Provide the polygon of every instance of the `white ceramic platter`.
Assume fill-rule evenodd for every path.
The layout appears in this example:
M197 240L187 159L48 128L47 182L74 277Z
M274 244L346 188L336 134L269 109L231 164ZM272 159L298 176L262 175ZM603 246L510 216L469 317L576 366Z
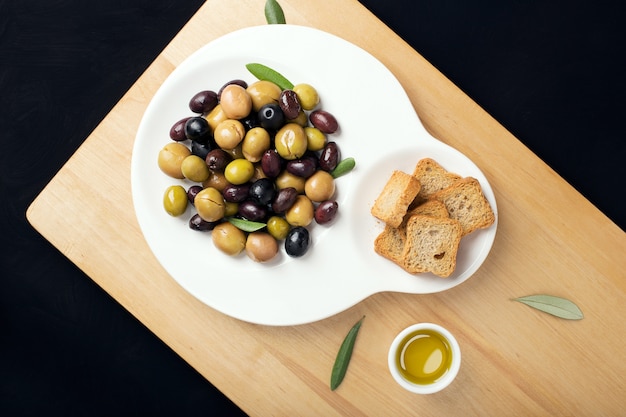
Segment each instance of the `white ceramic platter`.
M411 275L373 252L373 241L384 225L371 216L370 207L395 168L410 173L420 158L431 157L448 170L478 179L497 216L496 203L492 189L480 169L464 155L430 136L423 127L402 87L390 71L368 53L352 44L333 35L311 28L289 25L263 25L233 32L211 42L190 56L168 77L149 104L138 129L132 157L131 176L133 202L140 227L153 253L170 275L187 291L212 308L238 319L263 325L296 325L320 320L341 312L375 293L386 291L427 294L443 291L464 282L478 269L489 253L496 233L496 225L463 237L454 275L444 279L430 274ZM181 184L187 189L192 183L167 177L157 167L157 157L160 149L169 141L169 129L179 119L192 115L188 107L189 99L197 92L206 89L216 90L232 79L256 80L244 66L252 62L258 62L274 68L295 83L314 84L321 97L320 107L336 115L341 130L329 138L339 145L343 157L355 157L356 169L337 180L337 198L340 212L330 226L309 225L312 241L309 251L302 258L290 258L282 251L276 259L267 264L255 263L244 254L231 258L218 251L213 245L210 234L191 230L187 225L193 209L189 207L183 216L175 218L165 212L162 205L163 192L171 184Z

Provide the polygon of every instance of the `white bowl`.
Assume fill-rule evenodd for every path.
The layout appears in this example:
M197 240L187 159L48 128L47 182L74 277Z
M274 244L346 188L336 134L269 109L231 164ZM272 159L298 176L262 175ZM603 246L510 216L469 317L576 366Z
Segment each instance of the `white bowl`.
M460 368L461 360L461 353L459 345L454 336L446 329L439 325L431 323L419 323L408 327L398 334L390 346L388 357L388 364L391 374L398 384L408 391L419 394L430 394L440 391L449 385L455 378ZM396 360L397 356L407 343L403 343L407 337L413 333L423 330L436 332L446 340L452 357L448 370L441 376L433 382L424 384L412 382L404 377Z

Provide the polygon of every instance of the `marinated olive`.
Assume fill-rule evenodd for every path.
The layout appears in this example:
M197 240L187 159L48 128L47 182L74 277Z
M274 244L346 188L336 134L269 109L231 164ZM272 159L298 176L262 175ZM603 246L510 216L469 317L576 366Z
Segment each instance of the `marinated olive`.
M287 123L276 133L275 140L275 147L280 156L287 160L291 160L299 158L307 151L307 141L306 136L302 127L294 123Z
M235 84L230 84L223 88L220 97L220 103L227 118L232 119L239 119L248 115L252 108L252 101L250 96L247 92L246 89L239 85Z
M205 188L196 195L194 202L197 212L202 219L208 222L214 222L224 218L225 207L224 200L220 191L212 187Z
M222 99L221 98L221 95L223 91L227 86L232 84L236 84L240 86L245 89L247 89L248 85L246 81L244 80L238 79L234 79L224 84L218 91L217 96L218 100Z
M296 189L292 187L288 187L286 188L280 189L277 191L271 206L272 211L278 214L281 214L287 211L293 205L296 200L298 193Z
M260 125L264 128L270 130L276 130L280 128L284 124L285 120L285 116L281 109L279 105L275 103L270 103L261 107L261 108L258 112L257 118Z
M287 119L296 119L302 110L301 106L296 93L292 90L283 90L279 97L279 105L284 114Z
M310 238L309 233L307 229L303 227L293 227L288 233L286 237L284 246L287 254L292 257L300 257L304 255L307 251L309 247L310 243Z
M188 224L190 229L197 231L208 231L213 229L220 222L208 222L202 219L198 214L194 214L190 219Z
M332 221L335 217L338 211L338 203L333 200L327 200L320 203L315 210L314 217L316 223L321 224L326 224Z
M176 122L171 128L169 134L171 139L175 141L183 141L187 139L185 135L185 124L190 117L186 117Z
M273 201L276 194L276 190L274 184L272 180L268 178L257 179L250 187L249 190L249 196L261 204L266 205Z
M167 188L164 194L163 199L163 205L166 212L170 215L176 217L182 215L186 210L188 202L187 194L185 190L182 186L178 185L172 185Z
M218 103L217 94L213 91L209 90L205 90L197 93L192 97L189 103L189 107L192 112L201 114L210 112Z
M248 199L251 185L250 183L245 183L236 185L232 184L227 185L222 192L225 201L229 202L238 203Z
M337 131L338 127L338 123L335 117L330 113L326 111L322 110L315 110L309 114L309 119L313 126L317 128L324 133L331 134Z
M314 174L317 169L317 165L316 160L312 157L304 157L299 159L288 161L286 165L286 170L292 174L300 177L307 178Z
M181 167L181 171L185 177L191 181L196 182L202 182L206 180L209 176L210 172L205 162L205 160L196 155L188 155L182 162Z
M228 164L233 160L232 156L223 150L218 148L210 151L205 158L205 162L209 169L217 171L223 171Z
M187 191L187 195L189 203L194 204L194 200L196 195L201 191L202 191L203 187L198 185L194 185L189 187Z
M339 148L335 142L328 142L324 147L320 154L319 161L319 165L320 169L330 172L336 167L339 162L341 158Z
M210 171L208 179L202 183L204 188L211 187L216 189L220 191L220 192L224 190L230 183L226 178L223 172L217 171Z
M172 142L165 145L160 151L158 155L158 165L162 172L171 177L179 179L185 178L181 170L181 166L184 159L191 154L191 152L188 147L178 142Z
M268 219L266 226L269 233L277 240L281 240L285 239L291 227L287 221L283 217L277 216L273 216Z
M224 170L224 174L228 182L232 184L243 184L249 181L252 177L254 173L254 165L249 161L245 159L235 159L228 164Z
M290 225L295 226L308 226L312 221L314 217L314 207L312 202L307 196L303 195L298 195L295 202L293 204L285 213L285 218Z
M251 98L252 102L252 111L257 112L265 105L271 103L278 103L279 98L282 90L275 84L269 81L261 80L250 85L247 89L247 91Z
M310 151L318 151L323 149L326 144L327 139L325 134L318 129L314 127L310 126L305 126L304 129L307 140L307 149Z
M305 193L312 201L319 202L330 199L334 195L335 189L335 182L333 177L327 172L322 170L319 170L305 181Z
M217 126L220 123L228 118L222 108L221 104L219 104L205 116L211 132L213 132Z
M263 171L266 176L272 178L277 177L280 173L282 169L282 160L279 154L273 149L265 151L261 159L261 166Z
M276 186L280 189L292 187L299 193L304 193L305 179L292 174L285 170L275 179Z
M264 221L268 215L268 211L266 207L255 201L250 199L239 203L238 210L238 214L248 220L253 221Z
M278 245L276 239L266 232L253 232L248 235L245 247L246 253L254 262L266 262L274 258L278 252Z
M265 151L269 149L271 141L269 133L263 127L256 127L247 131L242 142L242 151L245 158L252 162L256 162L260 161Z
M243 139L246 133L243 125L239 120L231 119L226 119L217 125L213 133L214 140L221 149L232 149L237 147Z
M294 86L293 88L303 109L308 111L312 110L316 107L319 102L319 95L316 89L308 84L302 83Z
M229 222L222 222L214 227L212 234L212 239L215 246L221 251L231 256L237 255L243 251L245 247L246 237L245 233Z
M197 140L206 136L210 132L209 127L207 120L202 117L190 117L185 123L184 130L186 138L192 140Z

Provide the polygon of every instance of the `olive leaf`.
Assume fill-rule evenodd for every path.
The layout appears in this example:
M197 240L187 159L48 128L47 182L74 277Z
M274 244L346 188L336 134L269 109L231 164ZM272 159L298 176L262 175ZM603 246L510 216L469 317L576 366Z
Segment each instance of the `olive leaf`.
M267 0L265 4L264 10L266 19L268 24L285 24L286 22L283 10L279 4L276 0Z
M560 297L542 294L514 298L513 301L520 302L536 309L563 319L575 320L579 320L583 318L583 314L579 307L570 300Z
M292 83L281 74L275 70L262 64L258 63L247 63L246 67L250 73L260 80L264 80L272 82L277 85L283 90L290 90L294 88L294 84Z
M344 340L339 350L334 364L332 369L331 376L330 387L333 391L340 385L344 378L351 358L356 338L362 323L365 316L363 316L350 330Z
M350 172L355 166L355 160L351 156L340 161L336 167L330 173L333 178L337 178Z
M248 232L252 232L257 231L265 227L266 227L266 223L256 222L238 218L230 217L226 219L236 227L243 231Z

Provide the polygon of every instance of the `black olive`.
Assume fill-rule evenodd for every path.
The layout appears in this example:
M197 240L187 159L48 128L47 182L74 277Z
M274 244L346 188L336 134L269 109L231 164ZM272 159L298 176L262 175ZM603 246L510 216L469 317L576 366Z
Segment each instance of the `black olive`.
M285 240L285 249L287 254L292 257L300 257L304 255L307 251L310 243L310 239L308 230L302 226L298 226L293 228L289 231Z
M283 112L278 104L273 103L269 103L261 107L258 113L258 120L260 125L264 128L268 130L276 130L284 125L285 117Z
M249 196L259 202L260 204L265 205L269 204L274 198L276 194L276 190L273 181L268 178L261 178L254 182L250 187L249 192Z
M205 136L210 133L209 125L206 119L199 117L190 117L185 123L184 131L186 138L192 140L196 140Z
M197 214L196 214L190 218L189 223L189 228L196 231L208 231L213 229L220 222L208 222L204 220Z

